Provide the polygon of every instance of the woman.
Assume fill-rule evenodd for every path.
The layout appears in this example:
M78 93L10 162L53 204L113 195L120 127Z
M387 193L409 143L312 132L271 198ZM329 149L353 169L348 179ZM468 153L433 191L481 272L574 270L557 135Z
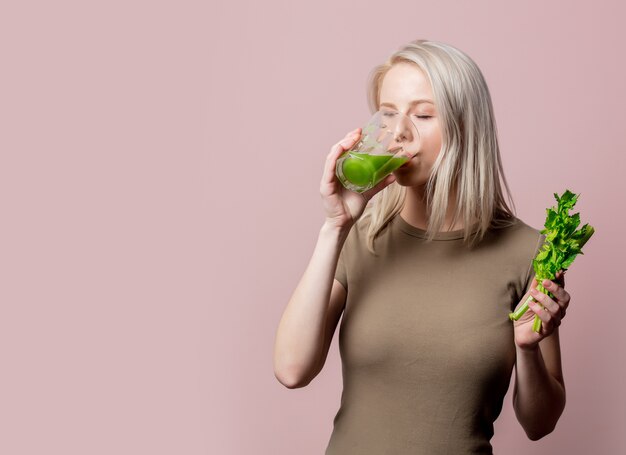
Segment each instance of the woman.
M502 169L491 99L481 71L467 55L452 46L439 42L420 40L409 43L372 72L367 93L372 111L385 107L408 115L419 132L421 145L416 156L369 191L361 194L344 189L335 175L336 159L360 138L360 128L349 133L328 153L320 189L326 216L311 261L285 309L277 331L274 358L275 376L288 388L304 387L322 370L339 318L344 314L338 337L343 369L343 392L326 454L492 454L493 427L515 368L513 404L517 418L530 439L536 440L552 432L565 406L565 388L561 368L558 329L570 300L561 272L554 281L542 283L555 297L532 291L537 285L531 263L545 236L516 217L504 200L500 178L509 193ZM520 320L513 322L507 317L531 295L537 300ZM531 330L535 313L543 320L540 334Z

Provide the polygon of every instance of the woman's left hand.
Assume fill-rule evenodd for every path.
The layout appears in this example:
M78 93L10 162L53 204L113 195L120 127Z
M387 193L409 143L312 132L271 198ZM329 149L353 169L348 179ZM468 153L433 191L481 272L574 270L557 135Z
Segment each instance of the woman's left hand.
M536 349L541 340L551 335L556 328L560 326L561 322L565 315L568 306L570 302L570 295L564 288L564 273L562 270L557 273L554 281L544 280L542 284L554 297L552 298L545 294L536 290L538 283L534 277L531 286L531 291L524 296L518 307L524 303L531 295L534 299L529 301L529 309L533 311L526 311L520 319L514 322L515 343L519 348L529 350ZM535 314L538 314L542 322L541 329L538 333L533 330L533 325Z

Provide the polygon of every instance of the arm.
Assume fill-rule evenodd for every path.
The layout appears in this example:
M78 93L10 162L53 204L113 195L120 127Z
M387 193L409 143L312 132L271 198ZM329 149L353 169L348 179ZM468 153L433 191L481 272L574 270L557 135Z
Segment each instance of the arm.
M517 360L515 366L516 375L513 398L513 404L516 416L528 436L532 440L537 440L552 432L564 409L566 400L565 386L562 371L558 326L551 335L541 340L535 349L527 350L516 346Z
M274 346L274 370L276 378L288 388L296 388L305 386L318 374L324 364L329 346L346 297L346 292L341 284L334 277L340 253L349 231L335 229L324 224L320 231L314 252L307 268L295 290L280 320Z

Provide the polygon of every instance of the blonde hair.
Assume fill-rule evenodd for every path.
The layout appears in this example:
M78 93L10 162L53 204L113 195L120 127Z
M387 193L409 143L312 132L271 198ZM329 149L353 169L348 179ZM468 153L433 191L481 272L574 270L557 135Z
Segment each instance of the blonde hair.
M368 103L372 114L379 109L381 84L384 76L393 65L402 62L416 65L429 78L442 133L442 146L426 185L426 199L428 226L426 233L428 243L442 230L447 210L449 193L456 187L457 200L452 226L462 217L464 224L464 244L471 246L482 240L489 229L509 226L516 222L515 207L503 171L498 142L496 125L491 98L486 82L479 68L469 56L452 46L439 42L424 40L415 40L396 51L382 64L375 67L370 73L367 88ZM367 248L375 255L374 240L394 216L400 212L404 204L407 188L393 182L373 197L368 204L362 218L370 220L367 230ZM503 196L500 177L505 188L513 210L509 208Z

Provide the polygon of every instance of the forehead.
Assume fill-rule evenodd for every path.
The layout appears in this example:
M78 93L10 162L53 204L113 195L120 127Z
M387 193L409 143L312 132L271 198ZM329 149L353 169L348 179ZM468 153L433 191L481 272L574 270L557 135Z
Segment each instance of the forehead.
M415 65L407 63L399 63L392 66L387 72L383 78L380 89L380 102L402 103L407 104L411 101L417 99L428 99L433 100L431 85L425 73ZM430 105L425 103L426 106Z

